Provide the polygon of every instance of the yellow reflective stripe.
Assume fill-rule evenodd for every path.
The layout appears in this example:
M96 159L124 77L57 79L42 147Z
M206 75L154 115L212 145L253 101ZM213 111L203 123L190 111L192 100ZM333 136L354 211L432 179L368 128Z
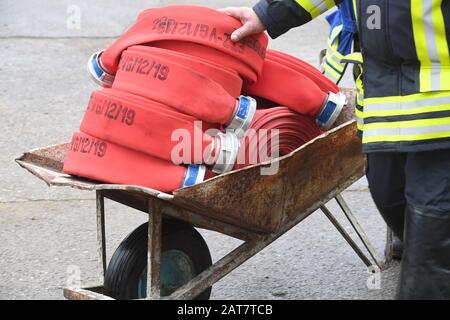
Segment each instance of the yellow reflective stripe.
M332 8L336 5L334 0L325 0L325 4L327 8L327 9L331 9Z
M356 117L361 118L359 119L364 119L364 111L358 110L360 109L355 108L355 113Z
M421 134L403 135L385 135L365 137L363 136L362 143L384 142L390 142L409 141L428 140L432 139L445 138L450 137L450 131L446 131L448 132L430 133ZM364 131L367 124L364 124Z
M440 88L441 90L450 91L450 65L447 66L441 65L441 70L440 81L441 86ZM446 47L448 47L447 45Z
M423 113L443 111L450 111L450 104L444 104L440 105L423 107L408 109L385 110L364 110L364 118L371 117L394 116L411 115L419 114ZM368 107L367 98L364 102L364 106Z
M414 95L390 97L374 98L364 98L364 104L365 108L364 115L366 117L400 116L405 115L415 115L423 113L443 111L450 111L450 91L443 91L441 92L431 92L415 94Z
M336 61L336 60L340 60L338 58L333 56L333 53L331 53L328 51L327 50L326 59L327 57L326 61L335 68L339 71L342 72L344 71L345 66Z
M340 53L337 49L338 49L338 42L336 42L333 44L332 44L329 39L328 46L328 47L327 51L332 51L335 57L336 56L339 60L339 61L345 58L345 56Z
M450 137L450 117L443 117L445 118L424 119L390 122L365 123L364 126L363 143L378 142L414 141L440 138L445 137Z
M325 70L323 74L330 80L335 83L337 83L340 79L341 77L335 74L334 70Z
M364 127L364 124L362 124L358 122L356 122L357 128L358 130L363 131Z
M296 2L308 12L310 13L313 19L315 18L329 9L330 9L335 6L335 4L334 0L295 0Z
M343 25L337 25L332 31L329 37L328 38L327 43L329 48L336 48L336 52L339 44L337 40L339 39L338 37L340 34L343 28Z
M341 78L337 78L329 73L329 72L324 71L323 74L325 76L330 80L335 83L337 83L340 79Z
M325 74L329 74L338 80L341 76L338 72L328 65L326 64L324 64L324 66Z
M357 21L358 17L357 6L356 0L353 0L353 8L356 21Z
M435 35L437 47L437 51L441 67L450 64L450 60L448 47L446 33L444 18L441 10L442 0L433 0L432 13L432 19L433 19ZM444 84L450 81L447 72L443 72L443 70L441 70L440 78L441 88L443 83Z
M448 79L450 62L445 23L442 11L442 4L443 0L411 0L411 13L413 25L413 31L417 54L420 64L420 92L447 90L450 86Z
M356 80L357 96L356 94L357 99L357 103L362 106L364 105L365 98L364 97L364 91L363 84L361 79L361 75L360 74Z
M338 52L339 36L343 28L343 25L339 25L332 29L332 30L327 42L328 42L328 46L326 52L325 58L322 66L321 66L323 74L331 80L336 83L340 80L345 69L345 64L341 64L341 60L344 56Z
M326 53L326 57L327 57L326 61L340 72L342 73L343 72L345 67L341 63L341 58L344 56L337 51L338 45L338 40L337 42L338 37L342 30L343 26L344 25L339 25L332 30L331 34L328 39L328 47Z
M313 19L320 15L322 13L308 0L296 0L296 2L308 12L310 13Z
M331 47L331 51L332 51L334 56L340 61L346 57L344 56L338 51L337 52L338 45L336 44L337 45L333 45L332 49ZM334 49L335 48L337 49Z
M357 94L357 99L356 97L357 104L362 105L363 107L364 103L364 100L361 94Z
M438 98L450 97L450 91L444 91L440 92L432 92L420 93L404 96L379 97L375 98L366 98L365 101L369 104L384 104L391 103L408 102L424 100Z
M423 0L411 0L411 12L412 18L413 32L417 55L420 62L420 87L421 91L431 91L431 63L430 59L428 55L427 44L425 33L425 29L422 15L423 9Z
M363 58L361 52L354 52L350 54L344 56L342 60L343 60L346 62L348 62L356 64L362 64L363 62Z
M385 122L365 123L365 130L378 129L400 129L405 128L424 127L428 127L440 125L446 125L450 124L450 117L443 117L445 118L425 119L411 120L405 121Z
M339 25L335 27L331 32L330 36L328 38L328 42L329 44L331 39L331 42L334 42L334 40L341 32L343 28L343 25Z

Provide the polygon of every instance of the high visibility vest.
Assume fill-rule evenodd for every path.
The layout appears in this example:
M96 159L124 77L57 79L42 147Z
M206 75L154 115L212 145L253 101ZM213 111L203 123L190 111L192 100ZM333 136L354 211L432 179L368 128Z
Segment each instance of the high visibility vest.
M351 0L355 3L358 34L363 60L363 71L362 80L364 92L360 99L362 104L357 112L359 126L362 130L363 148L365 152L385 151L402 152L423 151L450 148L450 59L449 55L450 31L450 0ZM314 18L341 1L327 0L291 0L296 2Z
M343 76L349 63L356 65L354 70L358 70L354 74L357 89L355 111L357 123L358 135L362 138L363 124L363 118L362 114L363 108L363 86L361 77L363 60L359 48L359 44L357 40L356 15L356 0L344 0L338 5L338 9L325 17L330 25L330 31L327 43L327 47L322 54L320 69L324 75L338 85Z
M339 83L346 70L348 62L345 60L345 56L348 55L354 51L353 44L356 31L356 23L354 13L354 9L352 0L345 0L338 5L338 9L326 16L326 19L330 25L330 31L327 43L327 48L323 54L323 58L321 62L320 69L324 75L337 84Z

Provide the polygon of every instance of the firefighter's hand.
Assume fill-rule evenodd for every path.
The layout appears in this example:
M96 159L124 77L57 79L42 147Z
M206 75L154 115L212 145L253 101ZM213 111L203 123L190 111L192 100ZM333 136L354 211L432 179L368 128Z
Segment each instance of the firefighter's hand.
M231 36L231 40L235 42L239 41L244 38L250 35L263 32L266 28L252 8L246 7L229 7L218 10L237 19L241 21L242 27L234 31Z

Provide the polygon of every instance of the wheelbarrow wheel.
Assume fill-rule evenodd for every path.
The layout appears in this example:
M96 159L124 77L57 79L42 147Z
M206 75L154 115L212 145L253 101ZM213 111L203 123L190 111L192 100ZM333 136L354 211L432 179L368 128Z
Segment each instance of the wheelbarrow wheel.
M180 221L169 219L164 219L162 225L162 238L160 280L161 284L161 296L167 296L201 272L213 264L207 244L199 233L190 225ZM145 223L129 234L120 244L114 253L106 270L104 286L105 294L116 299L137 299L146 297L147 275L147 253L148 223ZM211 293L211 286L195 298L198 300L208 300Z

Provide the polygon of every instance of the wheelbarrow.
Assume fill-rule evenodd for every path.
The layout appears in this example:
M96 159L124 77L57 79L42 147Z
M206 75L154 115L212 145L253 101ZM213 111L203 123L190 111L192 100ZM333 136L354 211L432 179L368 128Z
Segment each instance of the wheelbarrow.
M341 195L344 190L364 175L365 159L361 151L361 142L356 133L356 125L353 115L354 90L344 89L350 103L345 107L336 127L311 141L286 156L221 175L191 187L179 189L170 194L139 186L106 184L64 174L62 169L68 144L61 144L28 151L16 160L18 164L51 186L68 186L79 189L96 191L97 234L99 261L103 275L103 283L94 287L84 288L68 287L64 289L64 296L68 299L129 299L136 298L159 299L206 299L210 297L211 286L313 213L320 209L368 267L377 266L381 271L387 267L391 259L392 234L388 231L384 260L380 258L365 233ZM105 198L148 213L148 222L135 230L121 243L107 266L105 238ZM206 243L194 227L216 231L244 241L241 245L213 264ZM366 249L361 249L325 205L334 198ZM261 175L261 169L274 164L278 166L277 173L270 175Z

